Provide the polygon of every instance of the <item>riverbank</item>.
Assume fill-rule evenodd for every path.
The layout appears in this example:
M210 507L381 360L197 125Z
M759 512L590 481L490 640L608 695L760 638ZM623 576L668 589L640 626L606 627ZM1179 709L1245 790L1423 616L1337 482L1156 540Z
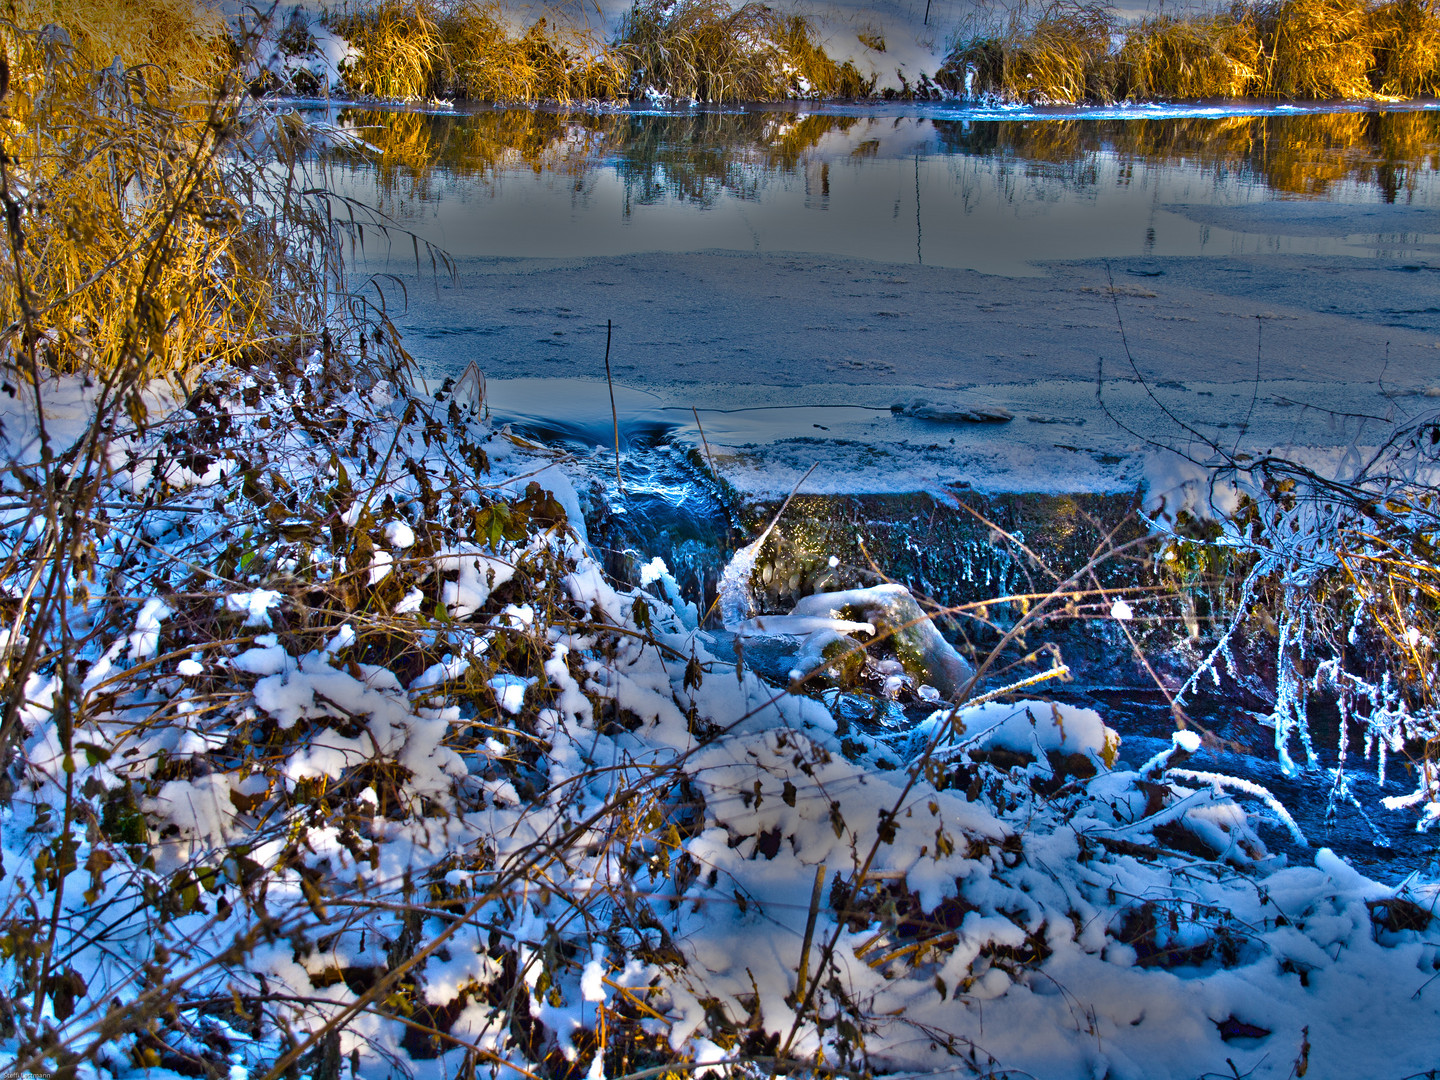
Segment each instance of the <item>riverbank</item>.
M782 8L711 0L561 4L521 13L496 4L453 7L430 0L385 0L328 15L302 7L238 19L239 35L253 44L250 77L256 91L359 94L363 97L508 102L647 99L665 103L859 99L918 100L989 97L1028 104L1176 101L1254 97L1290 100L1397 100L1433 95L1440 89L1440 16L1414 0L1287 0L1154 16L1078 2L995 10L967 3L833 0L822 8Z

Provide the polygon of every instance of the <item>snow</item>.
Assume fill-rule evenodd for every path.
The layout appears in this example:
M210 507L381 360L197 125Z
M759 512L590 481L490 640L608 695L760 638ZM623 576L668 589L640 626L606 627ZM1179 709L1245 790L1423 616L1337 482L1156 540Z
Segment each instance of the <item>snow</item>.
M469 907L465 921L421 920L419 942L445 940L417 969L425 1003L453 1010L452 1034L531 1072L538 1060L467 988L498 986L512 957L545 1042L589 1075L602 1072L582 1033L618 1023L618 998L639 993L651 1032L696 1065L722 1067L737 1029L778 1033L798 1056L862 1054L841 1028L812 1017L865 1019L864 1059L876 1074L969 1068L1055 1078L1175 1078L1230 1071L1282 1080L1304 1055L1343 1076L1371 1076L1376 1038L1396 1076L1429 1068L1436 1056L1440 1000L1428 988L1440 958L1424 929L1378 929L1387 904L1428 904L1426 879L1393 888L1367 879L1326 848L1293 865L1268 850L1261 830L1294 826L1271 792L1206 767L1204 744L1189 730L1135 772L1117 765L1118 736L1095 711L1026 698L942 708L894 742L840 736L826 700L785 692L713 659L693 620L669 607L664 562L646 561L644 592L616 588L578 537L545 529L496 548L474 537L430 546L418 521L403 559L368 587L396 590L392 620L409 617L423 642L422 610L443 599L445 650L414 675L369 662L363 618L338 619L306 648L274 630L169 662L176 677L232 679L222 714L150 727L133 721L183 684L146 681L180 630L170 603L150 596L94 655L108 656L111 697L93 707L76 737L110 750L106 762L75 761L79 780L150 785L142 801L157 863L83 871L61 902L61 934L87 926L85 892L122 913L108 940L143 959L162 938L136 890L185 866L211 867L228 915L184 916L197 949L233 940L250 922L243 882L264 876L267 915L293 928L285 941L256 947L214 983L285 1002L257 1035L234 1035L243 1062L274 1058L280 1031L307 1032L359 998L327 971L384 966L399 932L391 914L417 882ZM34 876L36 804L59 797L65 771L51 683L27 688L26 784L2 824L7 890L23 888ZM867 627L836 612L892 609L900 593L885 587L809 597L793 614L753 619L753 628L844 635ZM388 1057L422 1078L454 1075L462 1051L415 1059L399 1048L404 1026L379 1012L352 1021L340 1044L372 1072ZM140 970L92 939L73 954L87 984L124 999ZM490 483L513 490L548 457L471 426L494 450ZM295 600L260 583L226 593L225 611L289 626ZM494 592L550 559L559 608ZM273 724L263 763L229 761L228 725ZM801 952L811 923L808 969L818 1013L798 1014ZM343 824L311 816L320 797L351 808ZM196 763L184 776L158 772L166 754ZM651 636L634 624L639 597L651 607ZM905 680L902 663L875 658L881 675ZM81 864L103 844L80 838ZM561 862L541 854L564 837ZM437 444L426 468L446 469ZM315 913L353 910L351 923ZM819 870L819 905L807 903Z
M238 428L220 453L261 455L323 522L307 541L308 578L278 533L197 608L188 566L217 558L233 537L223 495L241 502L233 469L155 476L156 447L136 432L105 493L123 522L142 523L160 479L182 480L201 513L169 515L133 564L103 548L95 556L116 580L116 614L81 638L83 710L61 709L72 672L37 672L24 685L16 790L0 818L0 904L53 911L56 951L88 987L75 1014L41 1019L115 1076L140 1075L132 1041L92 1048L104 1009L148 993L158 964L196 972L173 1012L200 1027L216 999L254 1010L243 1031L225 1027L231 1075L265 1073L285 1048L353 1008L338 1047L358 1075L455 1076L476 1063L463 1047L412 1054L406 1021L422 1006L498 1072L529 1076L565 1061L596 1077L607 1067L592 1043L638 1014L647 1036L708 1072L725 1073L751 1040L876 1075L921 1073L1193 1080L1197 1076L1375 1075L1378 1045L1388 1076L1422 1074L1440 1057L1439 957L1430 926L1386 923L1396 904L1431 910L1437 884L1425 876L1397 887L1371 881L1326 847L1291 861L1265 843L1306 840L1270 790L1206 766L1204 743L1186 730L1137 770L1118 764L1118 736L1099 712L1022 696L943 707L890 741L841 731L830 694L793 693L718 659L662 560L645 561L639 590L615 585L586 541L578 494L556 455L395 387L306 389L273 379L246 405L235 373L218 373L215 391ZM726 624L830 640L874 629L910 595L895 585L806 597L788 615L750 615L757 540L724 571ZM534 481L550 490L570 521L497 540L475 518L494 498L520 499ZM381 465L283 420L307 409L371 426L369 438L404 457ZM1054 463L1018 436L1018 419L987 426L991 482ZM365 534L370 559L348 566L326 537L335 523ZM1325 338L1312 359L1317 385L1336 385L1351 363ZM461 442L486 449L490 474L458 476L450 451ZM60 383L72 397L56 439L82 429L86 388ZM21 411L5 427L17 464L35 460ZM936 669L955 663L928 619L917 637ZM1053 286L990 290L1036 313ZM362 500L334 495L340 459L372 492ZM799 476L779 455L757 472L756 489ZM405 968L404 989L372 1000L363 988ZM865 423L931 425L934 417L893 417L888 408ZM840 459L815 484L855 483ZM891 690L913 673L876 658ZM20 1043L0 1038L0 1058L18 1064ZM24 522L4 523L8 542L27 543ZM708 414L746 390L717 389ZM70 798L81 811L73 823L52 813ZM1402 356L1399 374L1418 379L1424 365ZM3 974L15 983L24 956L8 955ZM1019 380L1058 360L1016 365ZM733 427L716 445L741 450ZM913 482L913 461L890 482Z

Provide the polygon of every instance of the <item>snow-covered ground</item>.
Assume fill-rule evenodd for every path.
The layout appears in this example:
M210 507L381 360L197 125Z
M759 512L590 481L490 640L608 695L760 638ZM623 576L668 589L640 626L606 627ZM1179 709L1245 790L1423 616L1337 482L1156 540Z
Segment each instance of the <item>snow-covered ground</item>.
M551 452L491 430L458 405L412 398L393 385L345 386L317 356L292 375L223 374L150 437L120 435L102 502L113 547L97 548L72 612L77 665L30 679L21 781L0 821L6 909L53 908L58 961L44 1016L74 1049L95 1051L80 1074L170 1076L200 1060L250 1076L337 1017L344 1028L324 1052L362 1076L530 1075L536 1068L617 1077L669 1053L702 1065L817 1057L846 1069L1058 1080L1320 1076L1395 1080L1424 1073L1440 1056L1440 962L1429 877L1382 887L1306 840L1262 789L1212 772L1193 732L1136 769L1116 768L1117 736L1098 714L1021 695L946 708L898 738L839 724L822 696L794 694L720 662L662 565L651 563L638 590L607 583L587 547L578 491ZM137 1002L161 1014L149 1035L109 1038L104 1023ZM871 659L897 693L929 693L895 661ZM82 394L52 393L57 421L83 418ZM27 416L20 399L5 405L5 431L23 444ZM1303 845L1297 862L1269 854L1266 837ZM812 596L803 621L842 629ZM194 971L181 987L156 986L158 969ZM26 543L24 520L7 522L7 543ZM57 424L56 449L76 430Z

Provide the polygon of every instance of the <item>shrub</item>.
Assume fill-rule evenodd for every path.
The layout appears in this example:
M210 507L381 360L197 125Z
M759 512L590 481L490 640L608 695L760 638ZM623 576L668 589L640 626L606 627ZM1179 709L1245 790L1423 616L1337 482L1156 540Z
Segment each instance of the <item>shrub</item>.
M1373 48L1375 67L1371 82L1382 94L1404 97L1434 95L1440 91L1440 20L1429 0L1396 0L1380 5L1372 14Z
M1117 60L1124 96L1137 100L1170 99L1190 100L1211 97L1241 97L1256 84L1261 60L1261 44L1252 13L1242 6L1228 12L1207 16L1160 16L1145 18L1127 28Z
M1024 4L1013 11L1004 25L976 31L955 46L940 74L941 83L953 90L969 86L972 92L1035 104L1067 104L1112 100L1116 89L1114 69L1109 57L1110 39L1116 25L1109 9L1101 4L1057 0L1034 14Z

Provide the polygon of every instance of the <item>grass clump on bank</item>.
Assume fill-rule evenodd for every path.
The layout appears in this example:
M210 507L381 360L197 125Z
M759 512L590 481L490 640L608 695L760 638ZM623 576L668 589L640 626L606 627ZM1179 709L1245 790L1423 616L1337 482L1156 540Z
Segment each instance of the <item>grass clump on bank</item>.
M1440 12L1419 0L1398 0L1377 4L1359 0L1278 0L1175 15L1158 15L1124 25L1107 5L1059 0L1037 8L1022 4L1001 21L976 28L958 40L939 76L946 88L1036 104L1255 97L1307 100L1362 100L1380 97L1410 97L1433 93L1440 84Z
M711 102L782 99L800 97L861 97L873 90L874 80L866 80L851 63L837 64L821 48L813 28L803 16L785 16L756 1L733 8L724 0L639 0L624 19L615 47L627 63L631 96L653 94Z
M158 4L149 23L122 6L27 33L7 24L0 37L10 63L5 142L12 159L0 173L0 195L9 207L9 239L0 276L0 303L7 328L0 337L9 361L23 366L32 385L42 374L83 372L123 387L157 377L184 379L210 362L236 359L257 344L283 336L274 315L309 294L316 274L326 273L326 262L301 239L317 222L290 190L269 190L265 174L243 168L228 150L240 133L241 118L234 95L192 105L196 92L221 80L219 24L203 6L189 12ZM154 62L159 51L190 45L176 78ZM288 216L256 213L275 196L288 201Z
M498 4L469 2L445 6L430 0L384 0L376 5L334 17L334 28L351 42L358 54L343 70L346 88L354 94L389 99L425 99L446 98L503 103L615 98L623 92L624 73L613 56L587 33L554 25L541 18L518 34L512 33L508 18Z
M515 33L514 20L498 3L441 3L436 0L385 0L332 18L333 28L349 40L357 54L344 68L345 87L353 94L392 99L443 98L490 102L613 100L653 93L674 98L720 101L866 97L875 85L848 62L837 64L825 51L811 22L800 15L783 15L757 2L732 7L726 0L684 0L669 4L640 0L625 17L616 39L607 44L590 32L562 26L542 18Z
M232 58L227 37L226 21L217 0L12 0L3 13L11 28L4 36L13 60L22 71L39 71L39 65L25 58L26 41L32 37L14 28L55 27L63 32L77 61L98 71L108 68L119 58L123 69L155 64L167 79L189 90L211 90L228 68Z

